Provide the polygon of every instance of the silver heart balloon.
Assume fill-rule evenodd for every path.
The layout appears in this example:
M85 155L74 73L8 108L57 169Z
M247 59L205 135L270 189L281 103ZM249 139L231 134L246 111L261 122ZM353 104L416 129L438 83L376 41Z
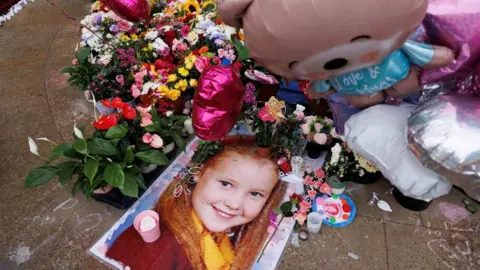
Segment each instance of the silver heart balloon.
M466 94L450 93L434 97L419 105L411 115L408 121L408 134L409 148L424 165L450 180L453 184L461 187L472 197L480 200L480 97Z

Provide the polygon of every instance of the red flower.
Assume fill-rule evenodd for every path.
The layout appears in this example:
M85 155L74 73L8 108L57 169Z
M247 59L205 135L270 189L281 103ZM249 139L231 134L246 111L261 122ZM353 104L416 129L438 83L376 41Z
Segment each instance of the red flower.
M315 171L315 176L316 174L317 178L321 179L325 178L325 174L324 170L320 168L321 169L319 169Z
M133 107L126 103L123 104L122 110L123 116L127 119L131 120L135 119L136 115L136 111Z
M175 31L171 30L172 31L168 31L164 33L165 35L165 37L163 38L166 43L171 46L172 44L173 46L173 42L176 36L176 35Z
M101 130L107 130L117 124L117 117L115 114L111 114L107 116L103 115L96 121L92 124L96 129Z
M112 107L117 109L121 109L122 108L124 103L121 98L117 97L116 97L112 100L111 105Z
M299 195L295 193L294 193L290 196L289 200L290 198L290 201L294 201L298 202L298 203L302 201L302 197Z
M243 66L241 62L235 62L233 65L234 68L238 70L240 70Z
M291 171L291 165L288 163L282 163L284 164L280 165L280 168L283 172L288 173Z
M105 99L100 101L105 107L110 108L111 108L112 105L110 100L109 99Z

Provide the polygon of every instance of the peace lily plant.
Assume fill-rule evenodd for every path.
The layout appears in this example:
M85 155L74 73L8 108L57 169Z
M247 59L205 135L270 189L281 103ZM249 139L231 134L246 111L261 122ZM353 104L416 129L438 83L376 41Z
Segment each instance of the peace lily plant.
M72 191L73 196L79 190L89 198L94 190L110 185L117 188L125 195L131 197L138 197L139 189L147 189L139 167L146 164L167 165L169 161L161 149L152 147L138 139L137 132L139 124L134 121L125 121L106 130L96 130L92 136L85 136L80 129L74 126L74 142L58 144L44 137L35 139L39 141L46 141L52 143L55 147L48 158L41 156L35 140L29 137L28 141L31 152L45 160L45 164L30 171L24 182L25 187L36 187L47 183L57 176L59 181L63 185L74 179ZM51 163L61 160L54 165Z

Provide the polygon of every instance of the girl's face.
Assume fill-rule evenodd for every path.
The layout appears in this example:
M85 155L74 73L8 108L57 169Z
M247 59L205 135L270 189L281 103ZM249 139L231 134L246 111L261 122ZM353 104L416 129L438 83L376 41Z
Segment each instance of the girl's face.
M263 164L247 156L241 156L238 154L233 154L219 159L213 168L207 168L205 172L197 179L197 185L193 192L192 203L197 215L202 222L206 229L212 232L221 232L233 227L248 223L258 216L277 183L276 169L272 169L272 165L268 164Z

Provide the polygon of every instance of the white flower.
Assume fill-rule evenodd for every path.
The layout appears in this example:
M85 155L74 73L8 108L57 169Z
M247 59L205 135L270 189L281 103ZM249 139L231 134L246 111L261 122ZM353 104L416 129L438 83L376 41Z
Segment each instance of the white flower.
M85 47L86 45L87 44L83 41L82 40L79 44L80 47Z
M40 156L38 152L38 147L37 145L31 137L28 137L28 141L30 150L30 152L38 156Z
M104 54L106 55L102 55L97 61L97 64L103 65L105 66L109 64L112 59L112 55L108 54Z
M334 121L326 117L324 118L325 122L326 123L330 125L333 125L334 122L332 122Z
M340 152L341 154L342 148L339 143L336 143L334 147L331 148L331 152L334 154L338 154L339 156Z
M173 112L171 111L167 111L166 114L167 117L169 117L173 115Z
M156 38L152 45L152 47L158 51L160 51L166 48L168 48L168 45L160 38Z
M340 157L339 154L335 153L332 153L332 158L331 156L330 164L335 165L338 161Z
M84 138L82 133L80 129L77 128L76 123L74 123L74 128L73 126L75 136L78 138L83 140Z
M195 45L198 41L198 36L195 32L191 31L187 36L186 39L191 45Z
M109 39L110 39L114 36L109 33L105 36Z
M145 35L144 39L147 40L155 40L158 36L158 32L156 31L150 31Z
M364 171L362 170L360 170L359 175L361 178L364 174Z

